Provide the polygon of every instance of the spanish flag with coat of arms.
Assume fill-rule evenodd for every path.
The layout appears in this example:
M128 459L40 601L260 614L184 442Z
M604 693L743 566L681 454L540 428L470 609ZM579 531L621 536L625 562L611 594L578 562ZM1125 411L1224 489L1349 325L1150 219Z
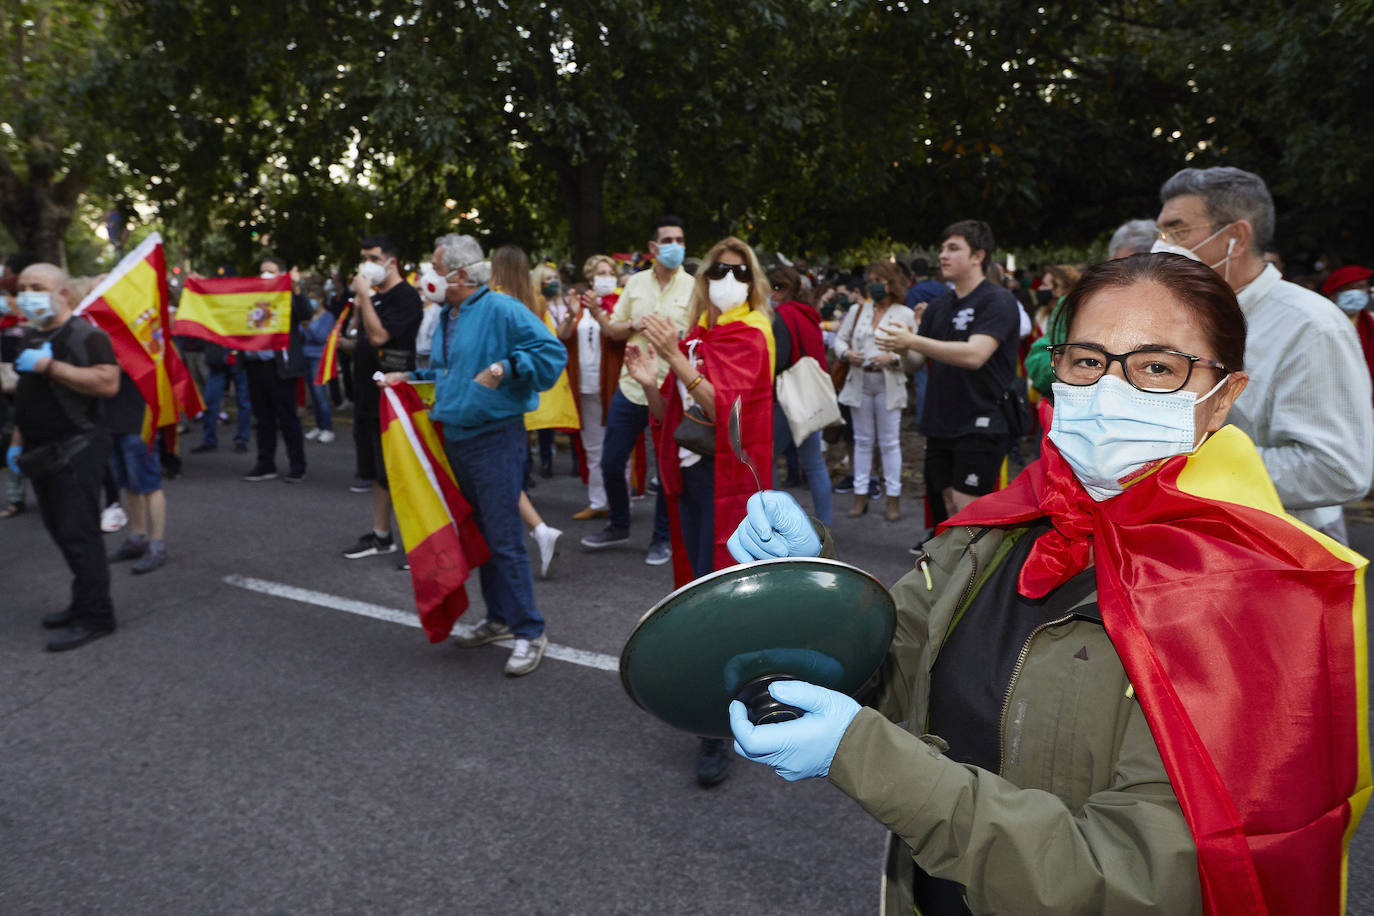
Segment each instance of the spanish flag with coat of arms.
M273 277L190 278L186 281L173 329L176 335L201 338L236 350L275 350L289 347L291 326L291 278L287 273Z
M154 232L123 259L79 304L75 311L108 333L119 365L130 377L148 405L148 420L145 424L144 439L151 441L153 430L175 424L179 411L194 417L205 409L203 401L179 353L169 340L169 301L165 257L160 236Z
M412 585L421 624L431 643L443 642L468 606L465 584L473 569L487 561L490 554L469 505L460 492L442 446L441 434L433 425L417 391L406 383L383 388L380 409L383 451L393 505L410 566Z

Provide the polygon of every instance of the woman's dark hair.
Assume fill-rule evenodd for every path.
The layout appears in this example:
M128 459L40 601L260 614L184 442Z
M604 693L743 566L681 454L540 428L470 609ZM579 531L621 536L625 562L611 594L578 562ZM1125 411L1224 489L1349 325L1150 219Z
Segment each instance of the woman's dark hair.
M1071 330L1077 312L1082 305L1103 290L1132 286L1144 282L1155 282L1169 290L1177 299L1193 309L1219 362L1232 371L1243 370L1246 338L1246 322L1233 291L1211 268L1184 256L1170 253L1136 255L1100 263L1086 270L1064 301L1065 326Z
M783 297L783 301L797 301L801 291L801 277L795 269L785 266L776 266L767 271L767 277L771 285L779 287Z

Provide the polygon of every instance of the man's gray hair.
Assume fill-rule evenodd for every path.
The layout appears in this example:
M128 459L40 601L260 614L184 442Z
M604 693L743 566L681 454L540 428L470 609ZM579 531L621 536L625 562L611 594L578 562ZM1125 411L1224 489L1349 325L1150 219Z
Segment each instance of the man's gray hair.
M481 285L489 281L491 272L490 264L484 260L484 255L480 244L474 237L458 234L447 234L436 239L436 247L446 272L462 269L466 271L469 283L474 286Z
M1258 175L1233 167L1215 167L1206 169L1187 168L1179 171L1164 184L1160 193L1162 203L1183 195L1198 195L1203 201L1208 218L1217 226L1243 219L1249 222L1252 228L1252 249L1257 256L1272 241L1275 221L1273 201L1265 183Z
M1108 245L1108 258L1116 258L1121 249L1126 249L1126 255L1150 253L1153 244L1159 237L1159 232L1154 220L1146 219L1129 220L1116 229Z

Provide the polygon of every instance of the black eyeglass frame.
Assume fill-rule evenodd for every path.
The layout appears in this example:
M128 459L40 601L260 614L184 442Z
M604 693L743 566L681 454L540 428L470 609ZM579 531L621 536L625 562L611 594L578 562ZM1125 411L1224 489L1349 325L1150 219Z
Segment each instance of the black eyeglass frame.
M1227 375L1234 371L1213 360L1169 348L1157 347L1146 347L1120 354L1111 353L1096 345L1078 342L1066 342L1058 345L1043 345L1051 354L1051 368L1057 381L1075 387L1088 387L1098 382L1107 374L1113 362L1120 362L1125 380L1135 389L1148 393L1174 393L1186 387L1190 380L1193 369L1198 365L1219 370ZM1126 359L1139 353L1165 353L1185 358L1190 364L1183 382L1174 389L1144 388L1132 381ZM1057 364L1069 346L1086 348L1101 354L1106 358L1101 374L1091 382L1070 382L1059 376Z
M748 264L728 264L718 261L713 263L706 269L705 274L708 280L719 280L732 273L739 282L752 283L753 275Z

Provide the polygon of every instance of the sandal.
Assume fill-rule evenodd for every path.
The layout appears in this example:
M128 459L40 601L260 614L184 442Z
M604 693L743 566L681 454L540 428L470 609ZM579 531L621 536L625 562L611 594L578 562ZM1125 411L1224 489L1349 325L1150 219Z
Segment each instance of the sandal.
M25 508L25 504L21 501L7 505L4 509L0 509L0 519L10 518L22 513Z

